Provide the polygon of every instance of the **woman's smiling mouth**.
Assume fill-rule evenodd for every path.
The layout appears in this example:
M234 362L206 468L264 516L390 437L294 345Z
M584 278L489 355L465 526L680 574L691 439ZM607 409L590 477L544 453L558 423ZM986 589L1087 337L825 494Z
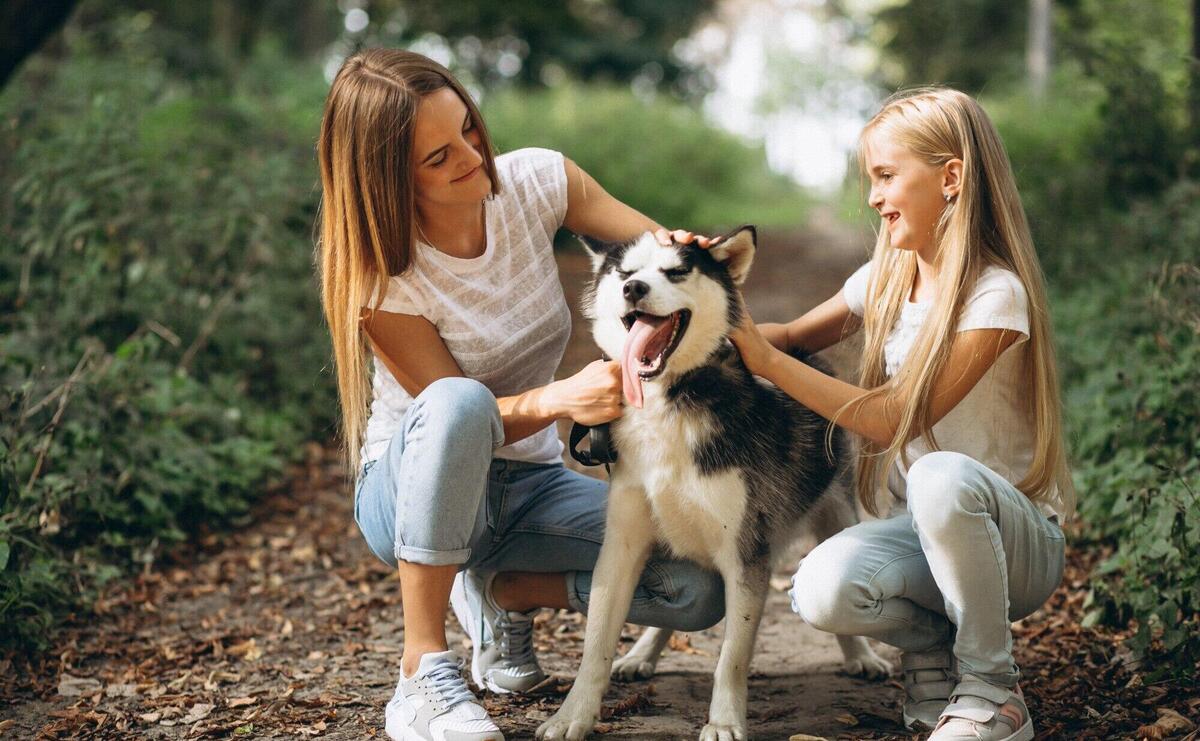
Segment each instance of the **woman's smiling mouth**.
M456 183L462 182L470 178L474 175L481 169L482 163L473 168L465 174L459 177L452 180L451 182Z

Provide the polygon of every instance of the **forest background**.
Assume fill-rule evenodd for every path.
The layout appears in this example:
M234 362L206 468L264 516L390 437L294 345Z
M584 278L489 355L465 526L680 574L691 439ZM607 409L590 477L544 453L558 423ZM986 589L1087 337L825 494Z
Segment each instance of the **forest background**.
M728 26L753 5L803 9L863 60L857 80L874 92L860 114L899 86L944 82L978 95L998 124L1012 157L1052 292L1072 459L1082 506L1072 545L1103 553L1092 575L1086 622L1133 629L1129 645L1162 677L1196 676L1200 663L1200 170L1200 4L1193 0L796 0L792 2L649 0L528 1L268 0L258 3L85 0L6 3L0 13L0 647L23 654L40 651L66 616L86 616L104 586L152 565L178 543L245 524L251 508L310 440L329 444L336 432L333 376L311 268L318 192L314 144L330 73L347 53L366 45L407 46L439 58L460 74L479 99L499 150L534 145L564 150L617 196L666 224L710 231L742 222L789 228L828 212L860 229L869 222L854 169L839 188L812 191L770 168L762 142L724 130L710 106L717 84L713 59L696 53L698 33ZM838 96L847 75L815 60L777 59L761 108Z

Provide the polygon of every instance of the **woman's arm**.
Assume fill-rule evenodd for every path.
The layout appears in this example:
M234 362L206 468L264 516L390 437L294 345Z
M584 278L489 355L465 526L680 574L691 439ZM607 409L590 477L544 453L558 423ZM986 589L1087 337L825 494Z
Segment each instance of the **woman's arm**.
M833 345L858 331L862 325L861 319L850 310L840 290L836 295L787 324L767 323L757 325L759 331L768 342L779 350L786 352L797 350L814 353Z
M866 394L866 390L827 375L792 358L769 343L757 329L748 316L731 337L751 372L772 382L795 399L827 419L832 419L839 409ZM976 329L957 333L954 337L946 365L934 380L930 400L930 425L935 424L960 402L1008 347L1022 335L1018 331L1001 329ZM847 409L838 420L839 425L879 444L888 445L894 438L906 400L894 391L886 390L883 394L873 397Z
M564 165L567 182L568 205L564 225L572 231L602 240L615 242L629 239L648 231L653 232L663 228L651 219L613 197L593 178L568 158L564 158Z
M594 425L614 419L621 414L621 381L619 365L611 361L595 361L573 376L514 396L500 397L497 401L504 426L506 444L510 444L538 432L559 418L571 418L584 424ZM414 397L432 382L445 377L459 377L463 374L433 324L423 317L389 312L364 310L362 325L374 350L402 387Z
M698 246L706 248L716 244L719 238L714 239L682 230L669 231L641 213L610 195L597 181L568 158L563 158L568 187L568 205L564 225L573 232L590 236L604 241L619 242L627 240L646 232L652 232L660 244L669 246L673 239L681 243L696 242Z

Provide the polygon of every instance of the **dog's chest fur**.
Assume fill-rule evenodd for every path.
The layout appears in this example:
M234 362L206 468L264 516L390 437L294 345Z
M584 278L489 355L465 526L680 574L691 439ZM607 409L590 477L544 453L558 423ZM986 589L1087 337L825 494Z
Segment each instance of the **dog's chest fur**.
M703 474L695 462L693 452L710 439L713 429L704 412L682 411L662 398L662 394L648 390L643 409L629 410L614 426L613 430L620 456L614 475L614 484L634 486L643 490L649 504L657 538L678 555L712 567L715 554L735 551L747 500L743 477L738 469L729 469L710 475Z

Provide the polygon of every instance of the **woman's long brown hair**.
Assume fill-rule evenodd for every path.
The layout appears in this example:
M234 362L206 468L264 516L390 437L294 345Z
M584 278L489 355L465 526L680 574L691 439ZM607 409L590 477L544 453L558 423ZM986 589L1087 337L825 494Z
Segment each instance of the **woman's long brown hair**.
M448 86L460 96L481 136L481 154L495 194L499 189L491 141L477 107L461 84L440 63L406 50L367 49L347 58L334 79L326 100L318 144L318 155L322 189L316 257L323 308L331 336L342 419L342 446L351 474L357 474L371 395L369 352L362 326L365 309L378 309L391 277L404 274L412 264L416 215L412 155L413 127L422 97Z

